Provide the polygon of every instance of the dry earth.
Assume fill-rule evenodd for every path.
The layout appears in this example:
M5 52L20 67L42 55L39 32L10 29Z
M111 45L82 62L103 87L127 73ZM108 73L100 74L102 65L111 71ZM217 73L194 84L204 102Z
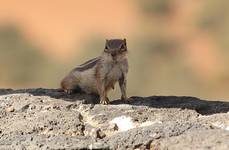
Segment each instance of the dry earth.
M222 149L229 150L229 102L207 101L192 97L159 96L143 97L131 97L132 101L127 104L119 100L112 101L110 105L103 105L97 104L97 98L87 95L81 94L65 95L64 93L54 89L26 89L22 90L0 89L0 149L156 149L175 149Z

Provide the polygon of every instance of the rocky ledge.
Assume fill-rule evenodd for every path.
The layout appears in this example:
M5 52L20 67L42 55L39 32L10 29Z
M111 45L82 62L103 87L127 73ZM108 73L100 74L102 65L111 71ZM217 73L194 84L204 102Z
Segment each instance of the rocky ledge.
M207 101L192 97L159 96L143 97L131 97L132 101L127 104L120 100L112 101L110 105L104 105L96 104L97 100L92 96L81 94L68 95L55 89L28 89L22 90L0 89L0 149L156 149L222 149L229 150L229 102Z

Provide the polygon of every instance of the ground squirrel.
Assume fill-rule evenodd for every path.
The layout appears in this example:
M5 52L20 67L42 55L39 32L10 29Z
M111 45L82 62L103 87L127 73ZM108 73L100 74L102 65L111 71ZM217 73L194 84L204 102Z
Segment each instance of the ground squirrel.
M80 65L74 69L63 79L61 83L61 87L66 93L70 94L74 91L82 91L88 94L94 94L99 95L101 104L108 104L110 100L106 97L109 90L114 89L114 85L118 80L121 92L121 100L127 100L126 89L128 67L127 52L127 48L126 39L109 39L111 40L106 40L106 42L104 50L100 56L90 60Z

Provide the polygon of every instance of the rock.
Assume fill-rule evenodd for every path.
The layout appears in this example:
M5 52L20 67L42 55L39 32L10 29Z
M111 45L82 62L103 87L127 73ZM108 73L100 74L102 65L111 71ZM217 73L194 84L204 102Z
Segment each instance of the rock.
M176 150L182 148L182 147L188 150L199 149L203 150L214 149L218 149L222 150L225 149L225 150L229 148L229 141L228 143L229 132L226 132L222 130L203 130L195 129L197 130L192 130L188 131L181 135L168 138L165 138L153 141L150 145L151 149L156 148L161 149L165 149Z
M229 102L211 101L201 100L197 98L191 97L162 96L140 97L131 97L128 104L120 100L112 101L110 105L105 105L95 104L99 101L97 97L78 93L70 95L69 96L57 89L21 89L17 90L7 89L0 89L0 149L185 149L223 149L229 149Z
M97 138L102 139L107 136L106 135L103 131L100 130L102 129L98 129L96 132L97 134Z
M7 112L13 112L15 110L13 106L9 106L11 107L8 107L4 110Z

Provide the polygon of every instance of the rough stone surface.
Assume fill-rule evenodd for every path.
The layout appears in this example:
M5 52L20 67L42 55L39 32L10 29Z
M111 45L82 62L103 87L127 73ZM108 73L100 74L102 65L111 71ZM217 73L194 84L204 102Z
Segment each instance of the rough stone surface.
M159 96L143 97L131 97L131 102L125 103L120 100L113 100L110 105L102 105L98 104L98 98L90 95L80 94L67 95L60 90L52 89L24 89L20 90L4 89L0 89L0 149L167 149L222 149L229 150L229 102L211 101L201 100L197 98L191 97Z

